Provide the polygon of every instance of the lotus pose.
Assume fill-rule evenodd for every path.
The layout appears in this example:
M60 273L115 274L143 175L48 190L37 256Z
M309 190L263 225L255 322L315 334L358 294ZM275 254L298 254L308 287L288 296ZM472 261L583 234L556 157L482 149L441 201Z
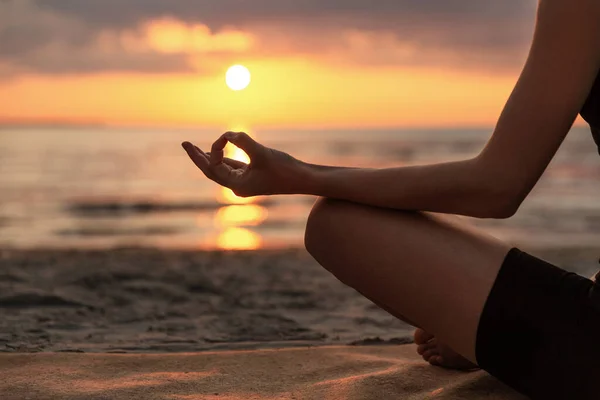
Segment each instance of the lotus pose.
M313 165L262 145L242 132L225 132L206 153L188 141L183 146L194 163L208 178L232 190L239 196L302 194L320 196L308 218L305 237L306 248L319 263L338 278L393 315L418 328L414 334L419 353L434 366L464 369L481 368L532 399L600 399L597 381L600 377L600 283L564 270L464 223L457 215L485 218L506 219L515 214L551 161L579 114L591 125L593 136L600 145L600 0L540 0L535 32L526 64L487 144L475 157L463 161L383 169L348 168ZM223 157L223 149L228 142L244 150L252 160L247 164Z

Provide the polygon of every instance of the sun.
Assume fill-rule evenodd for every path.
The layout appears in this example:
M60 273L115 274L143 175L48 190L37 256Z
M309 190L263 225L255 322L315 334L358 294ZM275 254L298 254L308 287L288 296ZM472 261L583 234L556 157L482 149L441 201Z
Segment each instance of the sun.
M235 91L239 91L245 89L250 84L251 80L251 74L249 70L245 67L241 65L234 65L229 68L226 74L226 82L229 88Z

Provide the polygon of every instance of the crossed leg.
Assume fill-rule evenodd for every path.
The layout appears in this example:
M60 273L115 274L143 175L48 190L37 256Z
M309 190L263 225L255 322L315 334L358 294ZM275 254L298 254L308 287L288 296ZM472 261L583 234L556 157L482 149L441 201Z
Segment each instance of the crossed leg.
M423 212L400 211L367 206L331 199L318 199L308 219L305 240L306 248L319 263L345 284L353 288L391 314L418 328L415 339L419 340L419 335L429 344L433 338L470 365L476 364L476 339L479 320L488 296L504 260L511 246L469 225L456 216Z

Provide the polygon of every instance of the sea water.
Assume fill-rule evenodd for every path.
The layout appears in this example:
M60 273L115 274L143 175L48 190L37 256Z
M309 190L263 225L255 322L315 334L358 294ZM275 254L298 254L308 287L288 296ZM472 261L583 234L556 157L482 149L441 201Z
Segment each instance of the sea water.
M0 247L36 248L41 247L87 247L142 246L211 249L252 249L302 246L306 219L315 198L311 196L279 196L244 199L206 179L187 157L180 145L183 140L190 140L206 150L222 132L208 129L193 130L63 127L0 127ZM465 220L500 238L522 246L597 246L600 232L600 158L587 127L576 127L570 133L547 170L515 216L507 220L465 218ZM256 130L249 132L263 144L285 151L306 162L330 165L366 167L387 167L425 164L465 159L478 155L489 139L494 129L443 129L351 130ZM511 162L509 155L506 160L507 167Z

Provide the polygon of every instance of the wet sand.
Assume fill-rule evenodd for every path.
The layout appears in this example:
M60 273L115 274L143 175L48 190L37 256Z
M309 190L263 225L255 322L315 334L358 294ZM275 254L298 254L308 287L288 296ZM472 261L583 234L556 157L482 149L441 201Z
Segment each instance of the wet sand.
M0 352L27 352L50 351L85 352L185 352L218 349L281 347L303 345L344 344L368 338L396 339L395 343L408 341L412 328L384 312L350 288L346 287L320 266L303 250L240 252L208 252L166 251L147 249L123 249L104 251L2 251L0 258Z
M396 319L342 283L321 267L302 249L243 252L211 252L167 251L152 249L116 249L112 250L6 250L0 251L0 352L191 352L224 349L255 349L275 347L358 344L398 344L411 342L412 327ZM590 277L598 268L597 259L600 249L533 250L536 255Z

